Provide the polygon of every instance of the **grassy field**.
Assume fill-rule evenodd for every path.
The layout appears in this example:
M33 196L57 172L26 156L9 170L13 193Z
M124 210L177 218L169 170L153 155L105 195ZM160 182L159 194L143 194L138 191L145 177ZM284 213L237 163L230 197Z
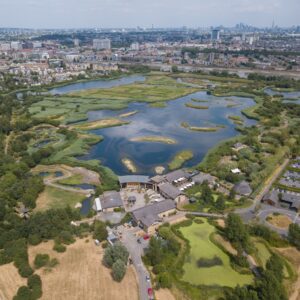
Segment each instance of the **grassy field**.
M22 286L27 284L27 279L20 276L17 269L12 262L9 264L1 265L0 268L0 299L3 300L9 300L13 299L13 297L17 292L18 288Z
M77 203L81 203L86 197L86 196L82 194L69 191L66 191L58 188L46 186L44 191L40 194L36 202L36 206L35 210L45 210L51 208L60 208L65 207L69 205L72 209Z
M182 122L181 125L181 127L185 128L192 131L207 132L215 132L219 130L220 128L224 128L223 126L211 127L203 127L191 126L186 122Z
M193 158L193 154L192 151L188 150L184 150L176 154L172 160L168 165L168 166L170 170L174 170L179 168L187 161Z
M206 219L202 219L204 224L199 224L193 223L192 226L179 228L186 239L188 239L191 247L190 253L186 260L183 268L184 268L185 273L182 279L183 280L196 285L215 285L233 287L239 284L240 285L250 284L254 278L250 275L242 275L232 269L230 265L230 261L228 256L210 240L210 235L215 232L215 228L208 223ZM198 267L197 262L200 258L211 259L217 257L222 260L222 265L213 266L211 267Z
M207 109L210 107L206 106L198 105L191 103L185 103L185 106L190 108L197 109Z
M133 300L138 300L138 286L135 272L132 266L128 268L126 275L120 284L112 280L110 270L102 265L102 259L104 250L100 247L95 246L93 240L89 238L87 243L85 239L79 239L73 244L67 247L66 253L58 253L52 250L53 245L53 241L51 241L29 248L29 260L32 266L36 254L41 253L49 254L50 258L58 258L59 264L50 272L46 272L44 268L37 270L37 273L41 276L43 287L43 293L42 300L49 300L59 299L70 300L80 300L84 299L93 300L99 299L106 300L116 299Z

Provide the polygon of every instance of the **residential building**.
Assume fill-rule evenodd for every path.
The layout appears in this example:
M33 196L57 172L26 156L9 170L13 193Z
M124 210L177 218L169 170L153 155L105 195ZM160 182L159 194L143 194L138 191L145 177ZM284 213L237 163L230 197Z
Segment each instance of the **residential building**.
M104 50L102 49L110 50L111 48L111 40L109 39L93 39L93 48L97 50Z

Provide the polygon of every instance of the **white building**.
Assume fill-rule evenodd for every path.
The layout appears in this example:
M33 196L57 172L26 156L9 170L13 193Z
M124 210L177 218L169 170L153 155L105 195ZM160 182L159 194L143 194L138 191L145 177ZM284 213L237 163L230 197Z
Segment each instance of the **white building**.
M16 50L21 50L22 48L22 43L17 41L13 42L11 42L11 49Z
M109 39L93 39L93 48L97 50L107 49L106 50L112 49L111 48L111 40Z
M133 43L132 43L130 47L131 50L134 51L139 51L139 43L137 42Z

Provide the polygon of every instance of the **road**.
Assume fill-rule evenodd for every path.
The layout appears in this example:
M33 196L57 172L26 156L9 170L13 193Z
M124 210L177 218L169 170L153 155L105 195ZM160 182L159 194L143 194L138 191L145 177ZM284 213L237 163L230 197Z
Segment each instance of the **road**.
M284 169L288 164L289 163L289 159L285 159L285 161L279 166L275 169L271 176L268 177L264 184L264 187L255 198L254 197L253 204L249 207L235 210L235 213L239 214L245 222L248 222L255 217L255 210L257 206L261 201L263 197L270 189L272 185L277 179L278 177Z
M138 276L139 286L140 300L149 300L148 293L148 288L152 288L151 282L146 282L146 276L150 276L150 275L143 263L142 258L144 254L144 250L148 245L149 241L145 241L141 238L141 244L137 243L137 238L134 234L137 229L135 228L128 229L123 226L119 226L117 231L122 233L121 242L124 244L130 254L132 260Z
M273 230L280 234L281 235L287 236L289 230L285 229L281 229L277 227L270 224L266 219L270 214L277 213L283 214L289 216L293 222L300 225L300 219L298 213L297 213L293 211L281 208L277 208L272 206L265 205L261 207L263 208L255 215L259 218L260 223L264 224L268 226Z

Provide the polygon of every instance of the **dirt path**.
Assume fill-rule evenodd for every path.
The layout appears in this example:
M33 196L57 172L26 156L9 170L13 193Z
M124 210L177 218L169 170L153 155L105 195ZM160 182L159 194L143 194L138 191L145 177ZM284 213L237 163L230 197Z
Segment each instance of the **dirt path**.
M12 133L11 131L10 133L7 137L6 135L5 143L4 152L6 156L8 154L8 150L9 144L13 134Z
M294 290L289 299L290 300L299 300L300 298L300 266L297 270L298 276L298 278L293 287L294 289Z

